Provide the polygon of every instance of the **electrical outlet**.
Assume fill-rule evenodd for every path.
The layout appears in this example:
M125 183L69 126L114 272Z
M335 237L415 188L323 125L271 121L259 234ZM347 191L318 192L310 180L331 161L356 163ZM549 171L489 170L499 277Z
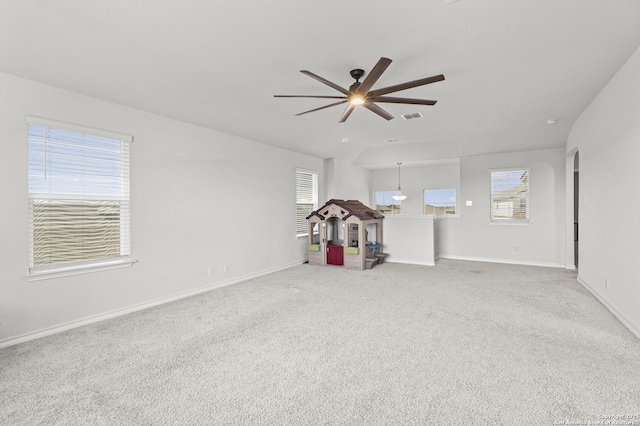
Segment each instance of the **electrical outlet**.
M229 272L229 267L230 266L226 265L224 267L224 272L227 273Z
M208 269L208 276L211 277L214 275L214 267L210 266Z

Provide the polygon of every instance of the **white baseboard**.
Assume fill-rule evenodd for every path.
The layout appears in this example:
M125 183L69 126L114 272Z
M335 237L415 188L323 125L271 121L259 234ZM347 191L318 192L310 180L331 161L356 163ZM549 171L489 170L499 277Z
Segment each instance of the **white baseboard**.
M593 287L580 277L576 280L584 287L601 303L619 320L634 334L640 339L640 328L634 324L618 311L607 301L598 294Z
M447 255L439 255L437 259L445 259L460 260L482 262L495 263L510 264L528 266L539 266L543 267L564 268L565 265L551 263L520 260L506 259L485 258L475 257L459 256Z
M13 337L0 341L0 348L11 346L83 326L135 312L159 305L175 301L210 291L223 287L238 283L303 264L306 260L301 260L293 263L242 276L185 292L166 297L161 298L120 309L96 315L83 318L36 331Z
M426 262L419 262L406 260L398 259L387 259L383 262L387 263L410 264L414 265L429 266L435 266L435 262L430 263Z

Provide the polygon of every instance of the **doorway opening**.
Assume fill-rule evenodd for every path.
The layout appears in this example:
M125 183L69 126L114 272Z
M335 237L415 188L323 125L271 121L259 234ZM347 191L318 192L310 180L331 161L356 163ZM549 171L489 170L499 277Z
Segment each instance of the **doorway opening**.
M573 214L574 230L574 264L577 270L579 262L579 198L579 152L576 152L574 158L574 165L573 169L574 177L574 186L573 190L574 204Z
M327 246L326 263L330 265L336 265L340 266L344 265L344 226L341 219L335 217L327 219Z

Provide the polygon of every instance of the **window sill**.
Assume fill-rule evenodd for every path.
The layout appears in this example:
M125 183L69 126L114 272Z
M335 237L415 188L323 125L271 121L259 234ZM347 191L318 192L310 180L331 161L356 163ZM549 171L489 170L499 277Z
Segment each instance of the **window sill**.
M529 226L533 223L529 221L491 221L488 223L492 226L496 225L497 226Z
M437 222L443 219L457 219L461 217L463 215L461 214L447 214L445 215L435 216L434 221Z
M298 234L296 235L296 239L306 238L310 237L309 236L308 232L307 234ZM315 233L312 235L317 236L319 235L319 233Z
M94 263L65 267L61 267L44 270L32 271L25 275L29 282L63 277L110 270L130 267L138 261L131 259L119 259L119 260Z

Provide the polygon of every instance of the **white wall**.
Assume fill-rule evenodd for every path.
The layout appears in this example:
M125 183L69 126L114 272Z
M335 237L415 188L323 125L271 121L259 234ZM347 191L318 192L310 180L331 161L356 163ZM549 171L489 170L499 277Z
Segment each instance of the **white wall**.
M567 145L567 153L579 152L579 195L579 280L607 305L620 319L640 337L640 276L636 262L640 259L640 233L637 227L640 198L637 193L640 180L640 49L634 54L577 120L572 129ZM567 212L567 223L572 223L572 212ZM567 191L572 191L572 183Z
M393 262L414 264L431 266L435 265L434 240L434 224L433 215L420 217L412 216L393 217L389 219L385 219L383 225L383 230L384 244L383 251L389 255L386 261Z
M389 254L388 261L393 262L427 265L434 265L438 252L440 234L434 231L434 222L433 217L424 215L424 201L423 190L428 189L456 189L457 195L460 190L460 163L458 159L432 162L428 165L402 165L400 172L402 191L408 198L402 202L402 215L387 215L384 221L384 246L383 251ZM397 189L398 183L398 169L396 164L396 168L378 169L371 171L371 183L370 206L375 207L374 192L379 191L393 191ZM445 221L458 219L442 219Z
M325 160L325 165L327 186L327 198L323 200L319 200L321 205L330 199L357 200L365 204L369 203L369 184L370 174L369 170L354 166L351 159L335 157L330 159Z
M323 160L191 125L6 75L0 73L0 140L3 146L0 161L0 236L0 344L28 338L29 334L110 313L299 263L304 261L306 240L295 238L295 167L319 171L322 183ZM129 268L28 283L25 277L28 268L27 171L27 128L24 115L34 115L133 135L135 139L131 151L132 244L133 257L139 261ZM214 266L214 277L207 276L209 266ZM224 264L229 266L229 273L223 273Z
M564 149L551 149L524 152L481 155L461 158L460 168L461 176L458 211L462 216L458 219L449 219L436 222L436 232L442 232L438 254L442 257L550 266L565 266L564 233L565 201L564 196L565 190ZM490 223L490 169L519 168L530 167L530 225L498 225ZM472 207L465 206L466 201L472 201ZM517 247L517 254L513 253L513 247Z
M458 159L434 162L428 165L412 165L402 164L400 171L400 181L403 195L407 195L407 199L402 202L402 214L413 216L424 216L423 191L427 189L455 189L459 194L460 184L460 163ZM369 195L370 206L375 207L374 192L379 191L396 191L398 186L398 169L397 164L395 167L372 170L370 182L371 191Z
M550 149L515 153L492 154L464 157L458 161L414 167L402 165L401 172L402 193L409 197L402 204L402 215L423 216L422 189L440 189L455 188L457 192L457 212L462 216L437 220L435 224L434 253L436 259L440 257L552 266L565 266L565 234L564 230L565 212L565 163L564 149ZM531 225L491 225L489 221L490 169L531 167ZM375 191L397 189L397 168L372 171L371 180L372 198ZM472 207L465 207L466 200L474 202ZM397 219L389 215L384 223ZM513 254L513 247L517 247L517 254Z

